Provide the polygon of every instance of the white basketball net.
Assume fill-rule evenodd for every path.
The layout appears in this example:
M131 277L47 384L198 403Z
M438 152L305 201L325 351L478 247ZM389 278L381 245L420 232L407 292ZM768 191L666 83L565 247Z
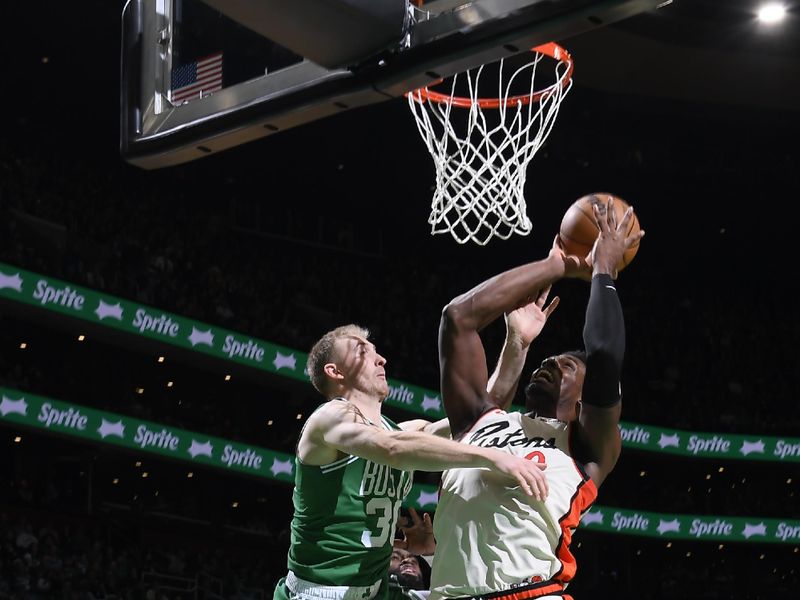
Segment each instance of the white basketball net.
M472 241L485 246L494 236L507 240L514 232L526 236L533 228L526 212L526 202L523 193L528 165L551 131L561 103L571 87L571 60L568 54L556 51L555 56L555 83L538 93L534 86L537 68L546 55L535 51L533 61L517 69L504 83L503 76L504 61L499 62L499 107L483 108L478 101L478 89L484 66L455 76L448 96L435 100L427 97L428 88L408 93L408 103L422 137L434 160L436 172L436 188L432 201L429 222L433 234L450 232L459 244ZM456 83L460 77L465 78L471 102L467 108L454 106ZM510 99L512 85L519 89L522 81L526 82L528 102ZM451 121L453 111L466 111L466 125L459 116L459 124Z

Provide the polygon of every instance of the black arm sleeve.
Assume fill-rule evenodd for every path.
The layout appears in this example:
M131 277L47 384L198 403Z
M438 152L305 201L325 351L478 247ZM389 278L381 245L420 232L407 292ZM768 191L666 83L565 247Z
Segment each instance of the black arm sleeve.
M582 402L601 407L612 406L620 400L620 389L619 384L625 349L625 330L623 314L613 279L608 274L599 274L592 277L590 297L587 308L583 336L587 357L586 373L582 394Z

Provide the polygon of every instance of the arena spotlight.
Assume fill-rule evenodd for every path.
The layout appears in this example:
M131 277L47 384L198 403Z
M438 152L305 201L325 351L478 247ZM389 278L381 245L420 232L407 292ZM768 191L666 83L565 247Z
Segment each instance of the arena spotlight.
M757 13L758 20L763 23L768 24L773 24L781 21L784 19L786 12L785 8L782 4L775 2L770 2L760 6Z

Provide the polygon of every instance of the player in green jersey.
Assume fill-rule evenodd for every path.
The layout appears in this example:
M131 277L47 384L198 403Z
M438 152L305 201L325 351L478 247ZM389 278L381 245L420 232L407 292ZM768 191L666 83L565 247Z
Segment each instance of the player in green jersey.
M313 386L328 399L308 418L297 445L294 505L287 575L279 581L274 594L275 600L384 600L388 593L387 578L399 508L410 488L413 470L439 471L459 467L491 468L501 477L513 480L533 499L544 499L548 493L542 465L489 448L466 446L438 436L447 425L445 420L434 423L418 420L395 424L381 414L382 403L389 391L385 370L386 361L369 340L369 331L354 325L346 325L327 333L313 346L308 361L308 370ZM405 549L415 554L424 554L431 549L414 547L414 540L408 539Z

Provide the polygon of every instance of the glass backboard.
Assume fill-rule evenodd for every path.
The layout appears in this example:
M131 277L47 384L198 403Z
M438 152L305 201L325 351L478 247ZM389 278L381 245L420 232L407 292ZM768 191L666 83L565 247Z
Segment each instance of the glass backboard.
M126 161L149 170L184 163L347 110L400 97L407 92L468 69L522 53L539 44L559 40L656 8L664 0L436 0L425 3L402 0L363 0L362 5L374 13L362 24L335 13L315 21L306 17L321 6L338 4L319 0L229 0L225 2L193 0L130 0L123 9L121 72L121 152ZM347 64L321 66L329 48L337 48L337 35L341 46L370 49L362 56L350 54ZM387 23L386 30L397 34L375 38L372 23ZM360 0L341 0L349 16ZM267 30L282 38L282 45L262 35ZM375 47L376 40L384 39L384 47ZM317 62L304 57L302 53L316 56Z

